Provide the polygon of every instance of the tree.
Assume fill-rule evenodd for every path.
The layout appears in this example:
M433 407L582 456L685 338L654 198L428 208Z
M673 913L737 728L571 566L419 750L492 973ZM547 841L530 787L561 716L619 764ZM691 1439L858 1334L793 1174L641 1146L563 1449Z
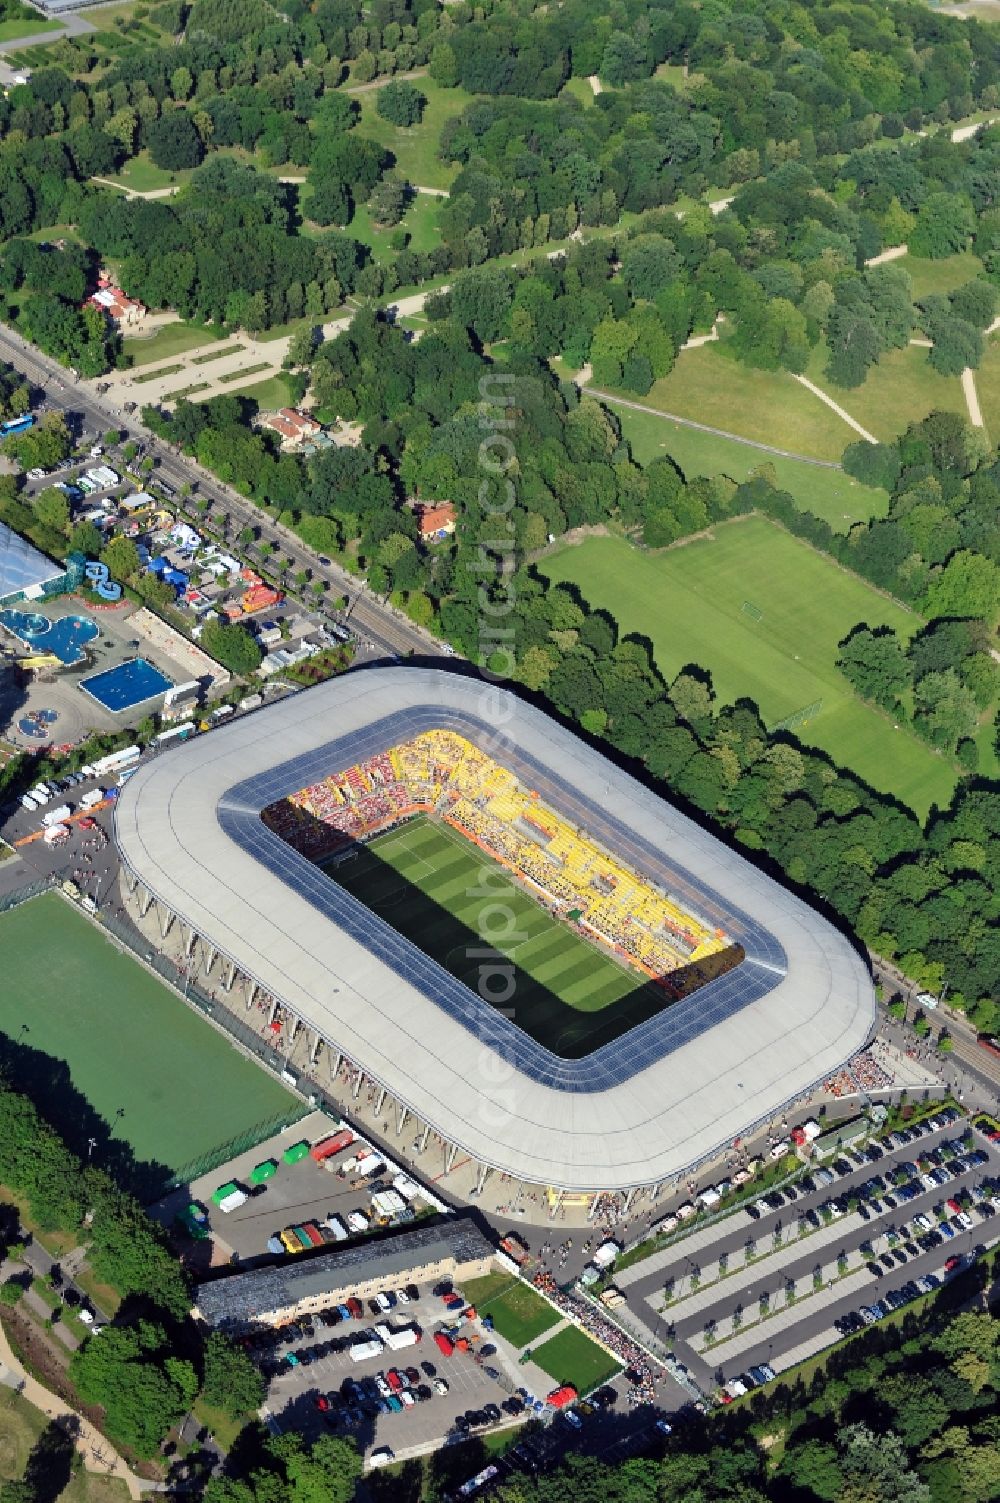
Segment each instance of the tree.
M407 195L405 185L395 178L386 177L379 182L372 192L368 204L372 220L375 224L389 226L398 224L406 209Z
M116 536L109 541L102 551L100 557L102 562L106 564L112 577L122 583L129 581L139 573L140 565L138 551L134 542L123 536Z
M39 521L45 526L59 532L64 533L68 530L71 512L68 499L64 492L52 487L41 492L37 497L34 504L34 512Z
M954 553L928 591L927 600L928 613L933 616L975 617L987 621L994 621L1000 609L1000 568L990 559L981 554L965 549Z
M911 254L938 260L965 249L975 228L975 221L970 203L964 195L944 192L931 192L918 210L916 224L908 243Z
M872 629L859 624L841 644L837 665L858 694L888 709L895 709L910 683L910 667L903 649L894 631L889 628Z
M171 109L162 115L147 131L147 143L151 158L155 165L165 170L176 171L197 167L204 157L204 145L190 114L184 109Z
M426 101L425 96L410 82L403 80L393 80L377 91L377 114L397 127L409 127L419 124Z
M205 626L201 639L202 648L232 672L240 676L248 676L260 666L263 654L255 638L243 627L238 624L229 624L219 621L211 621Z
M206 1339L204 1351L204 1370L201 1393L205 1402L214 1408L220 1409L234 1419L252 1415L262 1403L266 1387L258 1369L249 1357L220 1332L212 1332Z

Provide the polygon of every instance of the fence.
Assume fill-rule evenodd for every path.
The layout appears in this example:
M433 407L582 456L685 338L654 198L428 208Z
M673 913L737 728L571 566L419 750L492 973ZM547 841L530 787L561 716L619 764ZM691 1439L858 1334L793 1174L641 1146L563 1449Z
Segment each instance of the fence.
M4 894L0 894L0 913L8 911L24 902L49 890L55 885L50 879L42 878L31 884Z
M165 1193L183 1184L187 1184L290 1127L304 1116L308 1110L305 1105L300 1103L298 1108L276 1115L249 1128L220 1144L206 1151L176 1171L166 1184Z

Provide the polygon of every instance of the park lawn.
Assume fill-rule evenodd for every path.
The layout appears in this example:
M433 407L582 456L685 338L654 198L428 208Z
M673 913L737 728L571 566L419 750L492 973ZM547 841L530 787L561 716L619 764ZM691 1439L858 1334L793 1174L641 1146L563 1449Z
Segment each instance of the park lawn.
M573 581L592 608L608 608L622 630L650 637L657 663L668 680L688 663L710 670L719 703L733 703L742 695L755 700L767 725L774 725L821 701L819 709L793 732L806 744L817 746L880 790L898 797L923 817L932 803L948 804L956 781L955 767L904 728L895 731L892 720L855 697L835 665L839 643L857 623L892 626L905 641L922 626L921 619L762 516L751 516L716 528L714 534L655 554L638 551L622 539L595 537L557 548L538 563L539 571L554 582ZM743 608L745 602L764 612L760 620Z
M0 21L0 44L17 41L27 37L62 30L62 22L43 20L40 16L34 19L25 19Z
M559 95L572 97L585 107L589 107L593 105L595 97L591 85L586 78L571 76L562 87Z
M908 254L889 264L906 271L912 281L912 296L916 302L931 293L948 293L968 281L984 275L984 268L979 258L969 251L937 260L921 258Z
M132 359L133 365L137 367L148 365L218 341L226 337L228 331L222 326L188 323L182 320L163 325L148 337L127 337L123 339L123 352Z
M67 1079L107 1127L109 1135L127 1141L139 1161L160 1167L163 1177L258 1124L301 1116L302 1107L278 1082L244 1056L79 912L55 894L44 894L0 916L0 949L4 958L4 985L0 990L0 1027L14 1042L18 1077L28 1088L48 1086L57 1127L64 1112L78 1111L60 1079Z
M734 440L692 429L656 415L616 407L624 437L629 441L634 458L642 465L668 454L688 478L723 474L740 483L763 466L773 469L779 487L789 492L800 508L823 518L837 532L846 533L854 523L888 515L888 492L861 484L841 470L828 469L772 455Z
M251 399L256 401L261 411L272 411L292 404L292 393L289 381L283 376L279 375L241 387L232 387L232 394Z
M377 227L372 224L367 204L358 205L348 228L348 233L371 249L376 262L384 264L393 260L396 254L391 245L392 238L399 231L407 232L410 238L408 248L416 253L425 253L441 244L441 236L438 227L438 216L442 201L433 195L415 194L398 225L389 227ZM300 194L301 213L308 215L309 190ZM326 234L326 230L318 229L306 233Z
M838 388L824 375L825 351L814 351L807 375L879 441L890 442L900 435L911 423L918 422L935 410L950 411L968 417L959 378L941 376L929 364L927 348L910 345L885 354L871 370L861 386L851 389ZM853 442L859 436L854 434L846 441Z
M378 142L393 154L397 173L414 185L447 188L459 171L458 163L441 163L437 155L441 132L446 121L460 114L474 97L461 88L444 88L427 76L412 81L427 100L419 125L411 127L396 127L377 113L378 89L356 96L361 107L361 117L356 128L359 134Z
M330 877L457 978L478 992L481 967L476 957L483 943L482 872L486 863L503 895L504 909L514 917L510 938L491 938L491 945L511 961L517 1008L513 1022L562 1058L579 1058L663 1010L666 995L638 972L616 960L550 913L460 833L438 821L419 816L374 839L348 861L330 863Z
M535 1340L559 1321L560 1315L534 1290L517 1277L505 1272L499 1272L463 1282L462 1294L476 1309L480 1316L490 1316L498 1333L519 1349Z
M855 437L849 426L786 372L764 372L741 366L711 344L681 353L669 375L657 381L644 397L622 392L624 398L666 413L685 417L730 433L811 457L839 461L846 445Z
M151 192L170 187L181 186L189 182L194 169L181 169L173 172L157 167L151 160L147 151L143 149L116 174L106 180L139 193Z
M572 1325L557 1333L542 1345L532 1350L531 1361L554 1379L554 1385L572 1384L582 1396L603 1384L621 1370L622 1364L577 1327Z
M0 1399L0 1485L22 1479L29 1454L48 1425L45 1415L13 1390L5 1388ZM55 1495L49 1487L33 1492L32 1496L58 1499L60 1503L127 1503L129 1493L124 1481L101 1476L74 1467L66 1486Z

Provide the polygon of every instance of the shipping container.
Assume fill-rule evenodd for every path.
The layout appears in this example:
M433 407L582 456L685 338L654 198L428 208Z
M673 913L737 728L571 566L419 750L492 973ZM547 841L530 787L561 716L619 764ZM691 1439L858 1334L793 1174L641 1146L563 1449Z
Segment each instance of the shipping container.
M417 1344L420 1338L416 1329L412 1325L391 1329L385 1344L392 1350L399 1350Z
M287 1164L295 1164L308 1156L310 1149L310 1144L304 1140L285 1149L282 1155L283 1161Z
M341 1131L314 1144L309 1151L311 1157L317 1162L321 1162L339 1153L355 1141L355 1134L349 1129L342 1129Z
M282 1254L285 1250L284 1246L279 1237L272 1237L268 1239L267 1246L268 1251L274 1254Z
M348 1239L349 1235L347 1228L341 1217L333 1212L326 1220L325 1224L329 1229L336 1241L343 1241Z
M297 1225L292 1228L295 1235L298 1239L303 1249L307 1249L313 1246L312 1240L303 1226Z
M313 1246L324 1246L324 1239L320 1230L314 1223L306 1223L303 1227Z
M385 1169L385 1163L375 1152L359 1159L356 1168L357 1174L363 1177L368 1177Z
M358 1362L377 1355L382 1351L382 1343L376 1338L372 1338L360 1340L352 1343L349 1349L352 1360Z
M89 809L102 802L105 796L102 789L96 789L84 794L80 801L80 807L83 809Z
M47 810L43 816L42 823L43 827L48 827L52 825L59 824L70 818L72 811L71 805L67 804L63 804L51 810Z
M249 1183L254 1186L264 1183L272 1177L277 1172L277 1163L273 1160L266 1160L255 1166L248 1176Z

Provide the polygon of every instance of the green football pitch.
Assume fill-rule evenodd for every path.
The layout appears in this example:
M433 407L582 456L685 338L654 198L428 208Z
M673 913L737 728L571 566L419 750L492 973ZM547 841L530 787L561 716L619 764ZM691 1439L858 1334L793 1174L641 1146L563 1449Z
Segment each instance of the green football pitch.
M719 703L733 703L743 695L754 699L769 727L814 706L813 712L789 728L804 744L817 746L878 789L895 795L924 817L932 804L948 805L956 783L956 768L910 731L856 697L837 668L838 644L858 622L891 626L906 641L921 628L922 619L765 518L752 516L717 527L714 534L659 553L642 552L618 537L595 537L555 550L539 563L539 571L554 583L572 581L592 608L608 609L623 632L648 636L660 671L669 679L688 663L710 670Z
M3 958L3 982L0 986L0 1028L9 1040L0 1040L0 1058L10 1055L9 1075L14 1084L22 1084L78 1151L86 1148L71 1136L77 1106L65 1083L76 1089L115 1136L129 1143L137 1161L175 1171L257 1125L283 1116L290 1123L303 1113L299 1102L261 1068L252 1063L73 907L54 894L43 894L0 916L0 952ZM155 1183L156 1175L150 1172L143 1184Z
M579 1058L657 1013L669 1001L663 992L589 942L527 895L503 869L452 828L420 815L399 828L376 838L352 855L327 865L334 879L455 976L502 1009L516 1025L562 1057ZM489 996L501 983L489 975L496 970L494 950L511 963L502 965L511 982L510 996Z

